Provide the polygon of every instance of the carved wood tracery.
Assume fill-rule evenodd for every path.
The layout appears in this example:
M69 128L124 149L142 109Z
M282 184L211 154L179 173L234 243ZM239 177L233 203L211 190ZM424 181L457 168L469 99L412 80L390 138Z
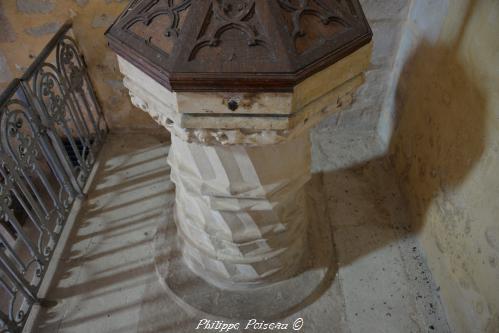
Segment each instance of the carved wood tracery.
M151 2L139 10L136 15L132 17L124 24L127 29L141 38L147 43L163 51L168 54L172 51L174 44L180 33L181 27L187 14L191 5L191 0L156 0Z
M169 89L181 91L291 91L295 85L316 72L330 65L369 42L372 34L358 0L134 0L106 33L112 48L124 58L131 62Z
M249 49L242 51L254 60L260 58L267 58L272 56L271 51L268 46L267 38L261 31L261 23L256 15L255 0L212 0L209 10L201 29L197 37L196 43L189 56L189 61L195 60L202 49L208 47L220 47L222 43L226 43L225 61L242 61L247 60L237 56L241 49ZM262 52L256 48L261 47L267 49Z
M300 54L304 53L309 49L321 45L327 40L331 40L341 31L349 26L346 16L339 6L335 8L328 6L320 0L278 0L279 4L283 11L284 18L287 24L287 28L295 46L295 50Z

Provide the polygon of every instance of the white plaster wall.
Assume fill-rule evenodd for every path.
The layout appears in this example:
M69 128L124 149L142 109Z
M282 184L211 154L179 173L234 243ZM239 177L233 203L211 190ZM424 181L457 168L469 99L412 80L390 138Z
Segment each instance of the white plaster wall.
M438 37L448 11L448 0L411 0L410 10L407 14L407 19L401 32L401 37L394 61L393 66L386 83L387 91L384 98L376 131L378 137L383 147L388 149L395 125L397 112L396 92L400 82L400 78L402 70L422 39L433 45L437 42Z
M454 332L499 332L499 175L499 37L499 2L495 0L413 0L404 32L378 128L379 137L385 146L389 147L390 157L395 164L401 187L411 206L413 230L418 236L447 312L449 322Z
M324 120L312 133L313 151L313 171L328 171L353 165L384 154L386 148L379 139L376 131L389 90L389 82L411 0L361 0L364 11L374 33L373 40L374 46L370 65L366 74L366 82L358 91L351 107Z

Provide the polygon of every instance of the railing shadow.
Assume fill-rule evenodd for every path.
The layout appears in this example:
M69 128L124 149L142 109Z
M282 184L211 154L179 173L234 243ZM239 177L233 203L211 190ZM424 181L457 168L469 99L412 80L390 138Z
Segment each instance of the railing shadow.
M57 269L47 294L49 299L57 301L57 306L41 309L34 327L36 332L53 332L60 329L75 330L79 327L88 331L107 332L105 328L96 326L92 328L92 323L100 323L113 320L123 323L122 332L132 331L137 324L137 317L145 287L156 280L150 245L164 203L172 194L172 187L169 181L169 174L166 162L167 146L158 143L158 139L143 135L138 138L120 138L111 136L109 144L105 146L92 184L88 191L88 196L81 208L74 225L70 232Z

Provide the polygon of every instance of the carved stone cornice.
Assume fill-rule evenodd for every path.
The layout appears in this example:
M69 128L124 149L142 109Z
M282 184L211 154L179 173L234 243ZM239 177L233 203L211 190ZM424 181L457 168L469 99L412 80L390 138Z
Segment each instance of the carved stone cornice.
M211 145L261 145L281 143L293 138L316 125L323 118L349 105L357 88L363 83L363 71L369 64L370 46L366 46L336 64L304 81L296 87L292 93L246 93L214 92L210 93L198 92L171 92L123 58L119 57L120 70L124 75L124 85L129 91L133 105L149 113L160 124L169 130L173 134L187 142Z

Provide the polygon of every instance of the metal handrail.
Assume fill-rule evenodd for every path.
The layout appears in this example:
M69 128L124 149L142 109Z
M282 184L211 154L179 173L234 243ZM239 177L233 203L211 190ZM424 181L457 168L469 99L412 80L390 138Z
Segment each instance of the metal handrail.
M30 66L21 79L15 79L0 96L0 332L21 332L33 304L40 303L38 292L75 198L82 195L84 187L109 128L98 102L83 58L75 41L69 34L73 22L68 21L58 31Z
M34 60L25 72L21 78L22 80L27 81L32 77L37 70L46 60L50 54L57 45L59 41L72 27L72 20L67 20L59 29L53 37L49 41L39 54Z

